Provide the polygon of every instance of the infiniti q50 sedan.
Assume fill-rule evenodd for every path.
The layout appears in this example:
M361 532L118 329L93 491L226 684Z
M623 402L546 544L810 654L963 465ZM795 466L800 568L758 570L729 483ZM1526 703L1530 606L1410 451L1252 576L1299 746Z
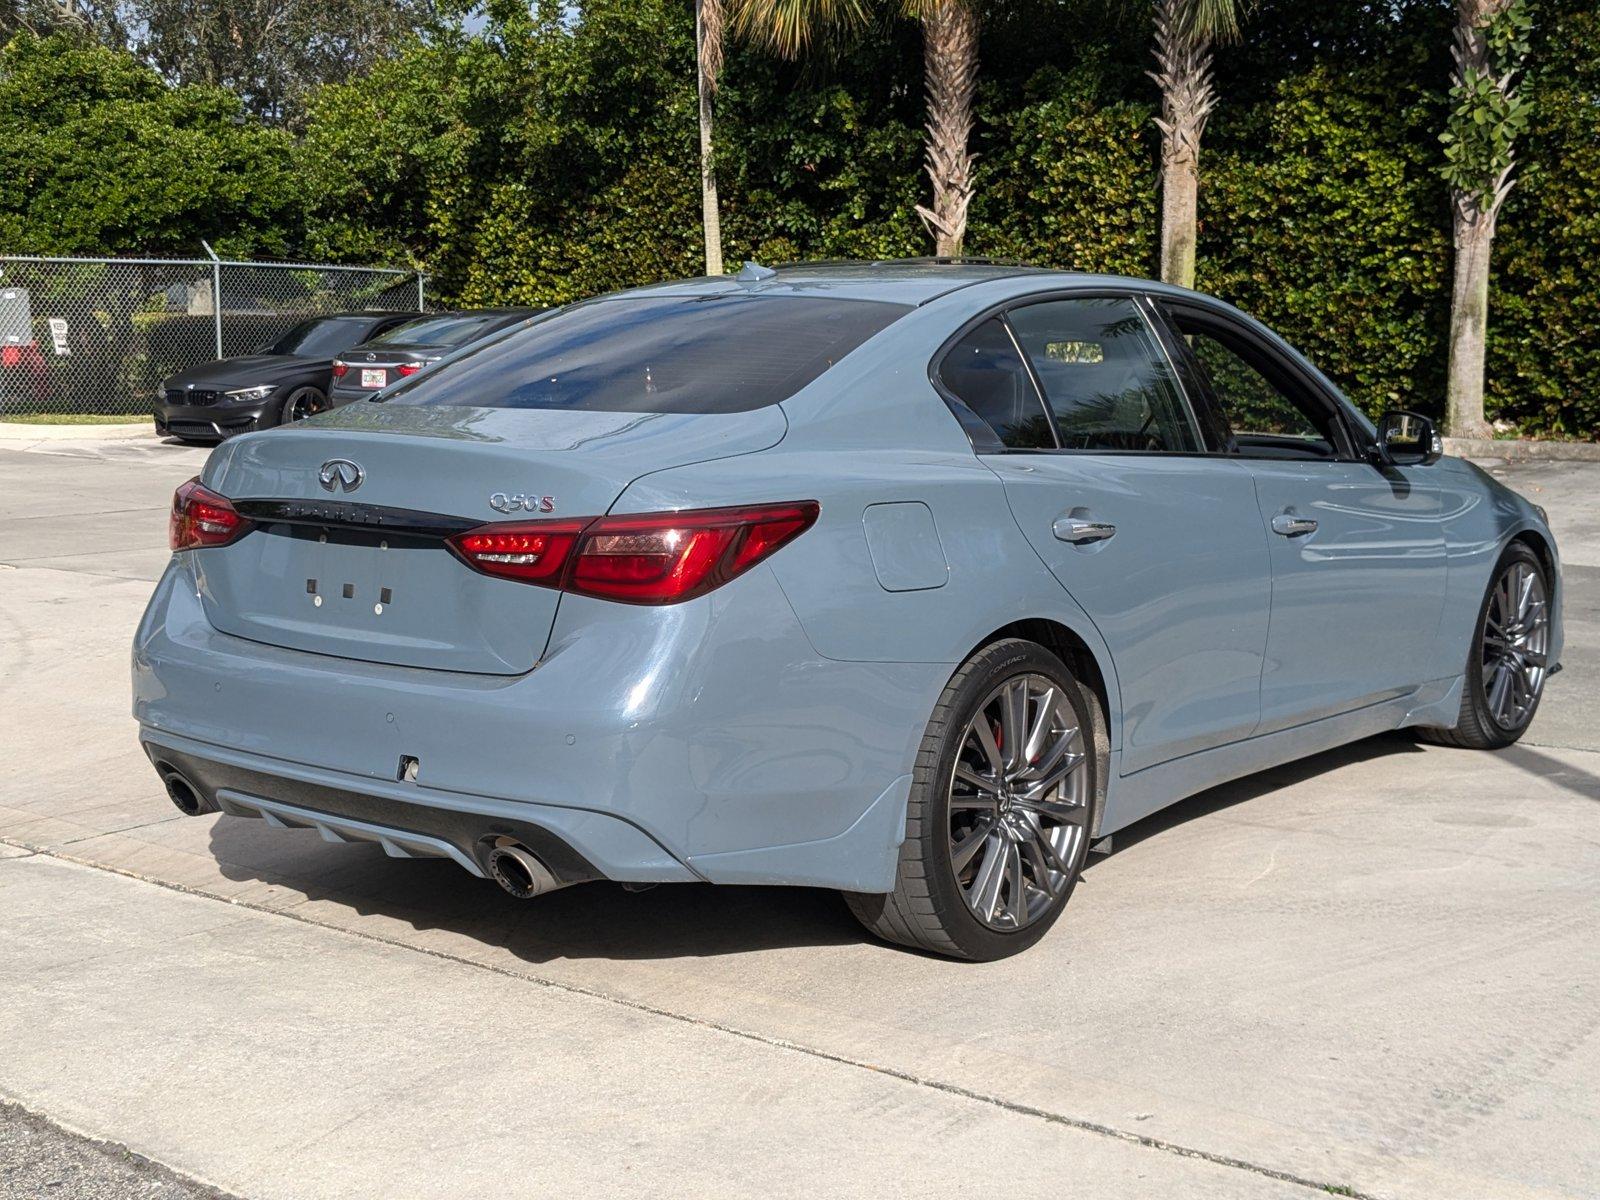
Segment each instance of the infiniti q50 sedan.
M992 960L1029 947L1061 916L1092 843L1201 788L1402 726L1459 748L1504 748L1526 730L1562 648L1560 566L1545 514L1464 461L1443 457L1430 422L1404 411L1370 424L1312 364L1259 323L1216 299L1144 281L965 263L861 263L744 272L609 295L534 318L362 403L223 444L173 501L170 562L135 638L132 702L143 746L175 804L376 843L393 857L441 856L523 898L582 881L806 885L842 889L859 920L884 939L955 957Z

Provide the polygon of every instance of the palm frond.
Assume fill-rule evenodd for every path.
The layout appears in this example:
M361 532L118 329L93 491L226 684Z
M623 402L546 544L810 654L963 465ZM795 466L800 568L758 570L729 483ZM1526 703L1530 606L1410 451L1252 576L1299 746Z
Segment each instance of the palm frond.
M1239 36L1241 18L1249 5L1249 0L1187 0L1182 6L1182 30L1185 35L1195 40L1209 39L1221 42L1231 41Z
M730 25L741 39L765 48L784 58L799 58L830 28L851 28L865 23L870 15L866 0L729 0L727 11Z

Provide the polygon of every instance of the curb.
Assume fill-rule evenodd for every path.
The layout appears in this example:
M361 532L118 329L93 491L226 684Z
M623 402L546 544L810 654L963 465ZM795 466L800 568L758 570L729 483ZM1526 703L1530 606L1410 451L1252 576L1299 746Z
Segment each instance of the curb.
M1569 461L1600 462L1600 443L1581 442L1498 439L1463 439L1444 437L1443 442L1445 454L1470 459L1492 459L1515 463Z
M152 421L123 424L54 425L10 422L0 419L0 442L27 442L117 440L143 437L156 438Z

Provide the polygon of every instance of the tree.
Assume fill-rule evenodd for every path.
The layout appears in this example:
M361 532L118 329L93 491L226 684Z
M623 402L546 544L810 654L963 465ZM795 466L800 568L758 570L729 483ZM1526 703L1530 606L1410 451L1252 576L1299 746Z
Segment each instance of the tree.
M79 33L109 45L122 45L126 36L118 14L116 0L0 0L0 43L7 41L16 33L27 32L40 37L59 32Z
M1160 191L1162 199L1160 269L1162 280L1189 288L1194 284L1200 151L1203 132L1217 100L1212 72L1214 43L1237 35L1240 0L1156 0L1154 10L1156 72L1150 73L1162 92L1162 115L1155 121L1162 135Z
M1531 107L1519 84L1527 60L1532 22L1526 0L1457 0L1451 114L1442 137L1446 162L1441 170L1451 194L1455 260L1450 319L1446 416L1447 431L1458 437L1486 437L1490 432L1483 410L1484 376L1492 247L1499 213L1513 185L1516 139L1527 127Z
M126 0L126 25L135 32L132 49L173 83L221 86L239 95L249 112L275 123L297 125L315 87L363 75L434 17L434 0Z
M905 11L921 21L924 40L924 68L927 108L925 168L932 184L933 204L916 209L936 239L936 255L953 257L962 254L973 187L970 142L978 67L978 19L971 0L905 0Z
M723 274L719 204L713 154L713 114L712 103L723 61L723 34L724 14L722 0L696 0L696 25L695 29L702 213L706 275Z
M244 117L237 98L215 87L170 87L154 71L130 57L65 32L43 39L19 32L0 52L0 205L0 246L11 252L53 254L195 255L206 238L227 255L282 254L298 241L307 200L294 163L295 146L288 134Z
M978 66L978 17L971 0L897 0L900 13L922 24L926 105L925 169L932 185L932 205L917 205L917 212L934 237L938 256L961 255L973 187L970 141ZM827 27L846 27L863 23L867 14L862 0L736 0L735 27L743 36L787 58L799 57Z

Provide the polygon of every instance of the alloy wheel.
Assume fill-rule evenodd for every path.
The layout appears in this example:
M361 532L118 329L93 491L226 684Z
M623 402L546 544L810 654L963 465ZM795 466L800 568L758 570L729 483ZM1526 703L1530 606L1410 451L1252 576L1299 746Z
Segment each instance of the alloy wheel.
M287 421L292 422L303 420L326 410L326 400L313 390L307 389L294 395L288 404Z
M957 884L970 912L986 927L1007 931L1022 929L1048 913L1064 896L1086 844L1090 789L1084 734L1062 686L1044 675L1028 674L1005 680L990 693L967 726L959 746L949 786L949 853Z
M1525 723L1537 702L1547 674L1549 631L1549 616L1546 589L1540 573L1529 562L1515 561L1506 568L1492 591L1484 625L1481 652L1481 679L1489 714L1502 729L1513 730Z

